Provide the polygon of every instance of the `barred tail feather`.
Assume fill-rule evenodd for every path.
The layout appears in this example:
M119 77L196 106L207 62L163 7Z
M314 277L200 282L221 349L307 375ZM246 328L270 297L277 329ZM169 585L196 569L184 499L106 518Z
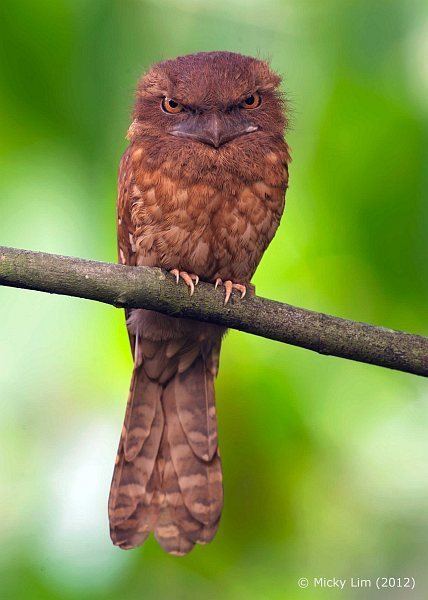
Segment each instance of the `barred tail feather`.
M136 361L132 378L124 425L118 451L109 500L109 514L112 543L127 549L142 545L152 531L162 547L171 554L185 555L198 543L202 544L211 541L217 531L223 503L222 473L217 444L217 430L214 394L215 363L213 345L209 348L179 341L175 345L175 351L171 351L171 343L137 340L135 353Z

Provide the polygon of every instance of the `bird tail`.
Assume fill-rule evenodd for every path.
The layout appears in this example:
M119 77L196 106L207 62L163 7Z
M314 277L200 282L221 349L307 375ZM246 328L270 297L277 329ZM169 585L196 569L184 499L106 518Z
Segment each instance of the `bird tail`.
M195 543L208 543L214 536L218 526L223 503L222 473L217 441L217 429L214 390L214 379L217 370L220 341L207 347L206 343L175 340L168 342L156 342L137 338L135 348L135 361L126 413L114 471L109 500L109 514L111 537L114 544L126 549L141 545L152 531L162 547L171 554L184 555L192 549Z

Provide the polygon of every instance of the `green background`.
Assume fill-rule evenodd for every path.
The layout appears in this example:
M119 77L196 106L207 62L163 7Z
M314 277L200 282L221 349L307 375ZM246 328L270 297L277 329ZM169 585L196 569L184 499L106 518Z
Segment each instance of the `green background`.
M168 557L152 539L141 549L125 552L110 545L106 503L132 366L122 312L92 302L11 289L0 289L0 594L3 599L94 599L223 598L228 599L375 598L377 590L317 590L312 585L313 577L363 577L410 576L416 578L416 591L384 591L387 598L428 598L428 409L426 385L421 378L329 357L233 331L224 342L217 392L221 452L224 466L225 508L216 540L183 558ZM2 0L0 19L0 244L104 260L116 261L115 198L117 163L123 150L136 79L154 61L200 50L227 49L271 59L273 67L282 73L289 100L292 125L287 137L294 153L285 218L254 279L259 294L315 310L413 332L427 334L428 248L428 5L423 1L195 0L131 1L85 0ZM300 576L312 581L307 591L298 588Z

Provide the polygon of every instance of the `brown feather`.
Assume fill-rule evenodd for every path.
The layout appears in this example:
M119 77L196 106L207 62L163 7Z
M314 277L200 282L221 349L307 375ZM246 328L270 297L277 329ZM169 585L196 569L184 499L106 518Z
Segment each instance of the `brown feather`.
M122 264L155 266L197 274L202 280L214 282L217 278L248 286L264 252L274 236L284 209L284 196L288 183L289 149L283 137L287 121L279 88L280 79L264 61L228 52L209 52L181 57L154 65L141 79L138 85L132 124L128 131L129 146L121 159L118 184L117 223L119 260ZM109 509L112 541L124 549L143 543L151 530L167 552L181 555L191 550L194 544L210 542L217 529L223 502L222 477L218 446L213 378L217 375L221 340L225 330L215 325L166 316L144 309L126 310L128 332L134 359L134 371L110 494ZM211 122L224 133L223 142L214 148L205 132ZM163 97L172 98L185 109L175 115L162 111ZM243 103L252 93L262 100L257 110L246 110ZM199 132L199 137L189 138L177 136L177 127L182 132Z
M205 461L211 461L217 449L217 428L214 393L214 378L207 370L204 358L200 353L198 358L186 371L177 373L174 383L174 391L178 415L184 432L193 451L199 458Z
M205 462L196 456L190 446L178 417L175 393L175 383L173 379L167 386L163 395L163 403L168 430L167 431L169 444L173 465L178 477L179 486L183 495L184 502L190 513L199 521L204 524L212 524L220 517L223 501L223 496L221 464L217 453L210 462Z
M155 414L150 427L150 432L142 443L137 438L127 458L125 451L128 433L125 425L118 451L117 462L113 476L109 502L109 511L110 521L113 525L117 525L130 516L136 509L139 503L144 500L147 484L151 478L158 452L163 431L164 419L159 392L152 397L158 398L155 404ZM141 416L138 409L145 403L143 397L135 397L132 392L141 390L140 386L136 385L131 391L128 406L127 415L131 414L128 422L132 423L134 411ZM138 370L136 376L137 380L148 379L142 370ZM149 381L149 385L146 389L157 385ZM146 428L138 427L140 431L145 432ZM139 452L134 452L137 447Z
M142 370L142 367L138 367L133 377L133 386L130 397L130 404L124 426L126 430L126 436L124 442L124 453L126 461L131 462L138 454L151 431L156 409L159 406L161 394L161 386L155 382L151 381Z
M160 511L160 517L156 524L154 532L156 538L162 547L168 552L178 555L182 555L188 552L193 548L194 544L190 539L182 525L190 523L192 520L195 524L194 529L198 529L201 525L192 518L188 512L188 520L184 514L185 509L181 492L179 487L177 477L171 459L168 441L166 435L164 448L163 452L165 463L162 488L164 492L164 499Z

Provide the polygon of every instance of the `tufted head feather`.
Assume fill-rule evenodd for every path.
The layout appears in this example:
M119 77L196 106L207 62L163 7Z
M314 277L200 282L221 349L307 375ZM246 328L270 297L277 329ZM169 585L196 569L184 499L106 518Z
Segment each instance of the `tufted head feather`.
M162 62L155 65L141 79L138 86L137 97L143 99L155 96L159 97L166 96L174 98L183 104L203 108L220 107L226 107L233 103L237 103L254 92L273 92L279 85L281 80L279 76L272 71L266 62L251 57L229 52L208 52L184 56Z
M156 64L139 80L133 116L134 120L128 132L130 141L143 147L150 162L159 164L173 159L178 169L197 161L199 174L205 170L215 171L218 166L224 170L245 169L248 177L250 163L275 150L282 143L286 121L283 98L279 89L281 79L265 61L231 52L207 52L184 56ZM177 112L172 113L165 109L165 101L171 101Z

